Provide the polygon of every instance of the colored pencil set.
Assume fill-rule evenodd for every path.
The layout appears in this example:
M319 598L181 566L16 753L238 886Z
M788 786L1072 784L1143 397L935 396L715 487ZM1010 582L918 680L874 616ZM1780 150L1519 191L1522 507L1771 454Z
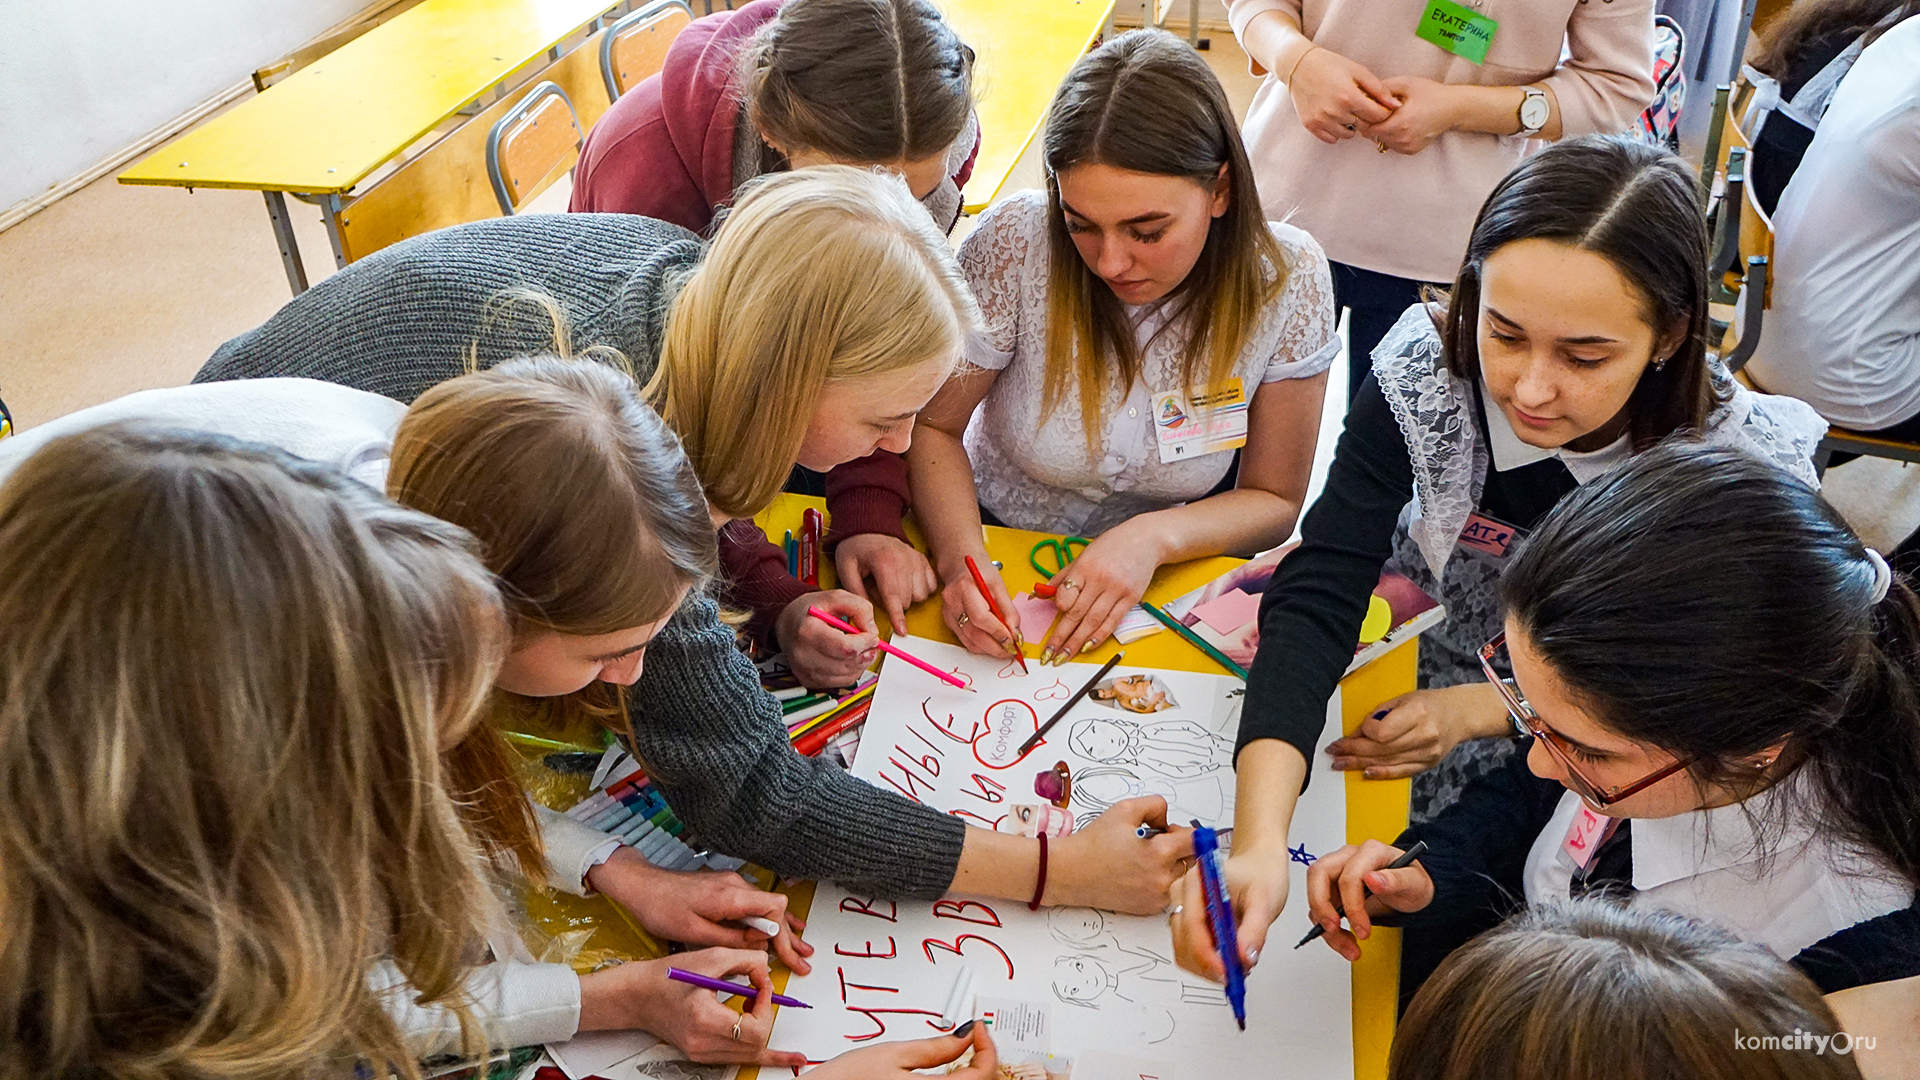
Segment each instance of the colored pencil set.
M798 752L804 756L818 756L833 739L863 723L868 715L876 682L868 680L863 686L837 701L832 709L789 729L789 736Z
M680 840L685 828L643 772L635 772L566 811L568 815L592 827L616 836L654 865L668 870L690 870L704 865L722 869L736 869L740 862L696 851Z

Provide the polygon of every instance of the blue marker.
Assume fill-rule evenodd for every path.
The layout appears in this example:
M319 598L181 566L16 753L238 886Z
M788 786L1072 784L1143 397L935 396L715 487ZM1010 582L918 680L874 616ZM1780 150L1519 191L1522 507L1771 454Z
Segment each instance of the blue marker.
M1245 1030L1245 975L1237 944L1237 926L1224 883L1217 833L1195 819L1193 823L1195 856L1200 871L1207 912L1215 943L1219 949L1226 975L1226 996L1241 1030Z

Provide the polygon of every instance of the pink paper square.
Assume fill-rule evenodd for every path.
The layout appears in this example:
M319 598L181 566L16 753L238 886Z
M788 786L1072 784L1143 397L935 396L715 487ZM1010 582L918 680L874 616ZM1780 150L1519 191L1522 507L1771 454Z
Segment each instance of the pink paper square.
M1196 606L1191 613L1218 633L1229 634L1245 626L1257 617L1261 598L1236 588L1206 603Z
M1053 600L1034 596L1028 593L1020 593L1013 598L1014 612L1020 624L1022 636L1028 644L1043 644L1059 611Z

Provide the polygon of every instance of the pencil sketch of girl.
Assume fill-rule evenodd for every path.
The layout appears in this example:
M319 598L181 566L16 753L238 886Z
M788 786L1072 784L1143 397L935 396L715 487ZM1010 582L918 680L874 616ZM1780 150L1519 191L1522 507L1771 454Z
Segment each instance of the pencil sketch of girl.
M1123 719L1083 718L1072 723L1067 744L1073 752L1089 760L1111 765L1134 765L1139 775L1155 774L1172 778L1191 778L1223 768L1231 759L1232 741L1189 720L1170 720L1141 723Z

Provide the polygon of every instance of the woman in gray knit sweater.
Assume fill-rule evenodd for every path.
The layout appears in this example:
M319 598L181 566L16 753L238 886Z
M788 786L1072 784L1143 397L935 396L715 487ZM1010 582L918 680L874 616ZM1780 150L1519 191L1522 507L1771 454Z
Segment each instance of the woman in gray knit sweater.
M823 469L883 447L904 450L914 414L941 384L979 318L944 239L898 181L851 168L827 167L771 176L742 198L709 254L692 234L673 226L627 215L529 216L474 223L409 240L354 264L296 298L265 324L222 345L195 381L302 375L409 401L476 361L482 367L550 345L548 320L514 320L495 301L503 291L532 289L557 299L579 345L610 346L630 358L652 401L685 444L717 521L749 517L769 504L795 462ZM1038 842L977 829L792 751L780 714L709 595L692 596L648 647L644 672L627 693L636 750L665 796L702 842L790 876L829 878L855 891L890 897L936 897L951 890L1028 900L1041 882ZM1137 824L1166 825L1160 799L1119 804L1092 826L1053 845L1043 899L1143 913L1159 910L1191 844L1183 830L1140 841Z

